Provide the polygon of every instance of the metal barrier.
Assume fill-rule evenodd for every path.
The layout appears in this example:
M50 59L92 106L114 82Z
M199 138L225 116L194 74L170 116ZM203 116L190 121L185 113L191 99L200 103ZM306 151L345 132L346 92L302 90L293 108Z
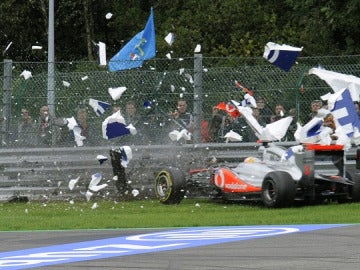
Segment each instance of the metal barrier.
M258 155L258 145L254 143L213 143L209 144L148 145L131 146L133 157L126 169L127 179L132 189L139 191L139 195L129 194L126 198L116 190L116 182L113 178L113 170L110 162L110 153L111 147L41 148L0 149L0 201L5 201L12 198L25 197L31 200L86 200L86 193L93 174L102 173L101 183L108 183L107 187L93 194L91 200L98 199L111 199L118 200L127 199L150 198L154 196L153 189L155 173L161 168L171 165L179 167L186 171L192 168L202 168L208 166L210 161L216 158L218 162L233 165L247 157ZM347 152L348 163L350 168L355 168L355 162L356 148ZM97 155L105 155L109 160L101 164L97 159ZM74 188L70 190L69 181L80 178ZM277 144L287 147L294 145L294 142L286 142Z

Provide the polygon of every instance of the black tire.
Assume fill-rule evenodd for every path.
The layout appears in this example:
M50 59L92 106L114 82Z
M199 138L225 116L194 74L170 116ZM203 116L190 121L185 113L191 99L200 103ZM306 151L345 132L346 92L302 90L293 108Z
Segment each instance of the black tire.
M155 193L160 202L164 204L177 204L181 202L184 197L186 185L185 176L183 172L179 169L174 167L170 167L161 170L157 175L155 179Z
M352 203L353 202L360 202L360 172L356 171L352 171L350 172L349 173L351 178L350 178L354 183L354 184L351 188L350 195Z
M262 189L261 196L263 204L267 207L272 208L277 208L291 206L294 201L296 190L295 182L290 175L286 172L278 171L274 171L276 172L271 172L266 175L262 184Z

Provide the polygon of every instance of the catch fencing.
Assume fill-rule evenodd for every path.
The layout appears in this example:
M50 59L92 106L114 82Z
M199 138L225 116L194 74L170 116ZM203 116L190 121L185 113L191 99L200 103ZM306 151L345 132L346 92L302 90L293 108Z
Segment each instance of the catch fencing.
M331 91L330 87L316 76L307 74L309 69L320 65L328 70L360 76L360 56L341 56L299 57L289 72L285 72L269 63L263 58L204 57L199 53L190 58L154 59L146 61L141 68L117 72L109 72L107 68L100 66L95 62L55 62L55 74L54 105L54 114L59 118L74 118L78 109L87 108L89 115L89 122L92 127L93 145L98 146L127 143L145 145L172 144L168 134L174 127L174 122L167 113L176 110L176 102L180 97L188 102L188 110L194 114L195 120L194 142L201 142L200 124L202 117L211 123L213 107L222 101L243 100L244 92L235 86L235 80L254 92L255 98L264 97L269 108L273 110L277 103L283 104L286 110L296 109L296 121L302 122L309 113L311 101ZM0 95L2 100L2 147L25 147L18 135L18 129L21 119L21 109L26 107L34 121L34 137L38 136L39 108L48 104L48 63L41 62L14 62L7 60L0 65L3 90ZM137 122L144 136L126 136L108 141L102 137L101 124L112 112L111 108L102 115L98 117L89 105L90 98L110 103L113 107L119 105L124 114L126 101L134 100L141 120ZM69 146L75 142L69 140L69 129L65 126L60 129L60 135L57 141L53 141L51 147ZM128 88L119 99L114 101L108 93L108 89L124 86ZM21 74L25 71L30 71L32 76L26 80Z

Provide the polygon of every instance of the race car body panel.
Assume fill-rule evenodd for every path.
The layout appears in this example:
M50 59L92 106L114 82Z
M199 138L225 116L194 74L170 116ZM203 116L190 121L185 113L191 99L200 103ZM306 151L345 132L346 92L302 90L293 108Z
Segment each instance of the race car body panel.
M214 185L226 192L260 192L261 190L261 185L259 186L260 181L252 181L255 183L251 185L250 181L246 181L242 180L241 176L236 173L235 170L231 170L227 168L219 168L215 170L214 177Z

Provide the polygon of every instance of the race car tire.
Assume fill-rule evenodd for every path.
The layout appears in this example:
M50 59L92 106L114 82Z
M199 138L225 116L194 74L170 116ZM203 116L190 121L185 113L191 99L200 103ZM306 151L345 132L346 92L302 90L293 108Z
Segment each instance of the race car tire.
M351 195L351 201L354 202L360 202L360 175L358 172L352 171L350 173L351 179L354 183L354 184L351 188L351 192L350 197Z
M264 179L262 186L261 198L263 203L266 207L273 208L277 208L291 206L294 201L296 190L295 182L294 181L289 173L281 171L275 171L267 174Z
M175 167L169 167L161 170L157 175L155 179L155 193L160 202L164 204L177 204L181 202L184 197L185 193L186 184L185 177L184 173L179 169Z

